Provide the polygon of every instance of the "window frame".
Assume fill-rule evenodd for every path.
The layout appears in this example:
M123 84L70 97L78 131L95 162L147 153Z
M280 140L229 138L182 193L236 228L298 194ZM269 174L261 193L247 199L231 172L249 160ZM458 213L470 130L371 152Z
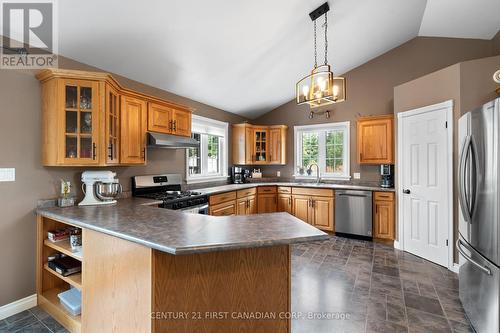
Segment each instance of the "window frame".
M314 174L310 176L298 174L297 168L302 158L302 133L307 132L317 132L324 133L331 130L341 130L344 132L343 153L344 171L342 174L334 173L325 173L326 167L326 134L320 134L318 138L318 145L319 149L318 154L318 163L321 172L320 177L326 180L347 180L351 179L350 172L350 121L345 122L339 122L322 124L310 125L294 126L294 171L293 175L295 179L315 179L316 175Z
M201 174L197 175L193 175L189 173L189 147L185 151L185 164L186 182L187 184L219 181L227 180L228 176L228 155L229 125L228 123L196 115L192 115L192 133L197 133L201 134L200 143L200 152ZM214 135L219 136L219 144L220 172L217 174L208 174L207 168L208 156L208 135ZM199 130L203 128L206 130Z

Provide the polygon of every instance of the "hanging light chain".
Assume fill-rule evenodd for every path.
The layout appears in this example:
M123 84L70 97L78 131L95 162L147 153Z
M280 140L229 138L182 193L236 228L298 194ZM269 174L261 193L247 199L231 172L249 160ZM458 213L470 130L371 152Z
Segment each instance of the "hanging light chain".
M317 65L317 33L316 24L316 20L314 20L314 68L315 68L319 67Z
M328 54L328 37L327 35L328 31L327 14L327 13L324 14L325 18L325 24L324 22L325 31L325 59L324 64L327 65L328 63L327 52Z

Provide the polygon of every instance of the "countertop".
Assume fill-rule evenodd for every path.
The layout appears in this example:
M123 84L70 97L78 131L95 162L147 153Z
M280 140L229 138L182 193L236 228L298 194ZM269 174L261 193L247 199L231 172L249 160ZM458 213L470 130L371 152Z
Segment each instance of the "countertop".
M387 192L395 192L395 188L384 188L367 183L365 184L360 183L356 184L345 183L341 184L337 183L323 183L315 184L317 183L297 182L254 182L256 183L235 184L231 184L212 187L195 189L195 191L210 195L232 191L260 186L282 186L299 187L316 188L361 190Z
M107 234L144 245L154 249L176 255L235 249L289 244L326 239L327 234L287 213L277 213L222 217L194 214L148 206L157 205L160 201L136 198L120 199L117 204L106 206L76 206L64 208L54 207L41 207L36 210L37 214L50 218Z

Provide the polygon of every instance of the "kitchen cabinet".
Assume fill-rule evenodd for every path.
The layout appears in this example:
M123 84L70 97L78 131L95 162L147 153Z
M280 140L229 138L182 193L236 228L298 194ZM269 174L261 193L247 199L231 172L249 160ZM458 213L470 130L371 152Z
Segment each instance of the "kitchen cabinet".
M292 188L292 207L294 216L320 229L328 231L334 231L334 201L333 190L323 189L301 188Z
M291 192L291 187L278 186L277 188L278 194L278 204L277 211L280 212L286 212L290 214L293 214L293 206Z
M237 124L233 125L232 142L233 140L233 163L237 165L268 165L277 164L282 165L286 164L286 140L287 126L283 125L263 126L259 126L246 123L242 124Z
M191 111L176 108L160 103L148 103L148 131L191 137L191 123L192 119Z
M234 192L229 192L213 195L209 197L209 215L220 216L236 215L238 211L237 203L236 198L237 197L236 192L232 191Z
M393 240L395 239L395 210L394 193L390 192L374 192L373 215L373 232L374 238Z
M256 196L254 195L252 196L245 197L243 198L237 199L237 215L247 215L256 214L257 212L257 203Z
M120 160L120 96L118 90L111 85L106 84L105 91L105 101L106 105L105 125L104 143L105 145L104 149L100 149L105 153L103 159L105 159L107 165L112 165L119 164Z
M275 193L273 194L259 194L258 197L258 201L257 205L259 214L264 213L272 213L277 211L277 194Z
M210 215L217 216L225 216L236 215L237 212L236 203L233 199L232 201L230 201L214 205L209 208Z
M96 166L100 164L101 150L100 126L99 122L101 118L101 94L98 81L63 78L56 78L45 81L42 85L42 102L43 136L42 161L44 166L58 166L62 165L73 166Z
M358 164L394 164L394 132L393 125L394 119L393 115L383 115L385 116L367 117L359 118L357 122L357 146Z
M173 134L187 136L191 136L191 109L187 107L163 100L122 87L110 74L102 72L93 72L59 69L47 69L39 72L36 76L42 85L42 162L44 166L110 166L146 163L146 136L148 111L146 105L169 106L172 110ZM155 120L152 126L157 132L164 115L160 112L153 114Z
M124 95L121 99L121 143L120 160L122 164L146 164L146 138L147 116L147 102L142 99Z

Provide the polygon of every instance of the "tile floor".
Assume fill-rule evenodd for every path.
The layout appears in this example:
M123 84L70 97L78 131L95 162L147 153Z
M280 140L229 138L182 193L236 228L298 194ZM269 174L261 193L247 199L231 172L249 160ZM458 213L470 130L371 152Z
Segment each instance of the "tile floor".
M292 310L297 319L292 321L292 333L367 333L378 332L382 333L399 332L421 333L440 332L473 332L466 318L458 297L458 282L456 274L417 257L381 244L331 236L329 240L319 242L300 244L293 247L292 266ZM57 333L68 332L40 308L36 307L0 321L0 332L26 332ZM312 315L317 319L310 319Z
M378 332L382 333L397 332L424 333L435 332L473 332L465 315L458 297L458 280L456 274L420 258L378 243L348 239L333 236L328 240L314 243L300 244L293 247L292 266L292 309L301 319L292 322L292 333L313 333L333 332L337 333ZM334 316L334 319L311 320L307 319L309 314Z

